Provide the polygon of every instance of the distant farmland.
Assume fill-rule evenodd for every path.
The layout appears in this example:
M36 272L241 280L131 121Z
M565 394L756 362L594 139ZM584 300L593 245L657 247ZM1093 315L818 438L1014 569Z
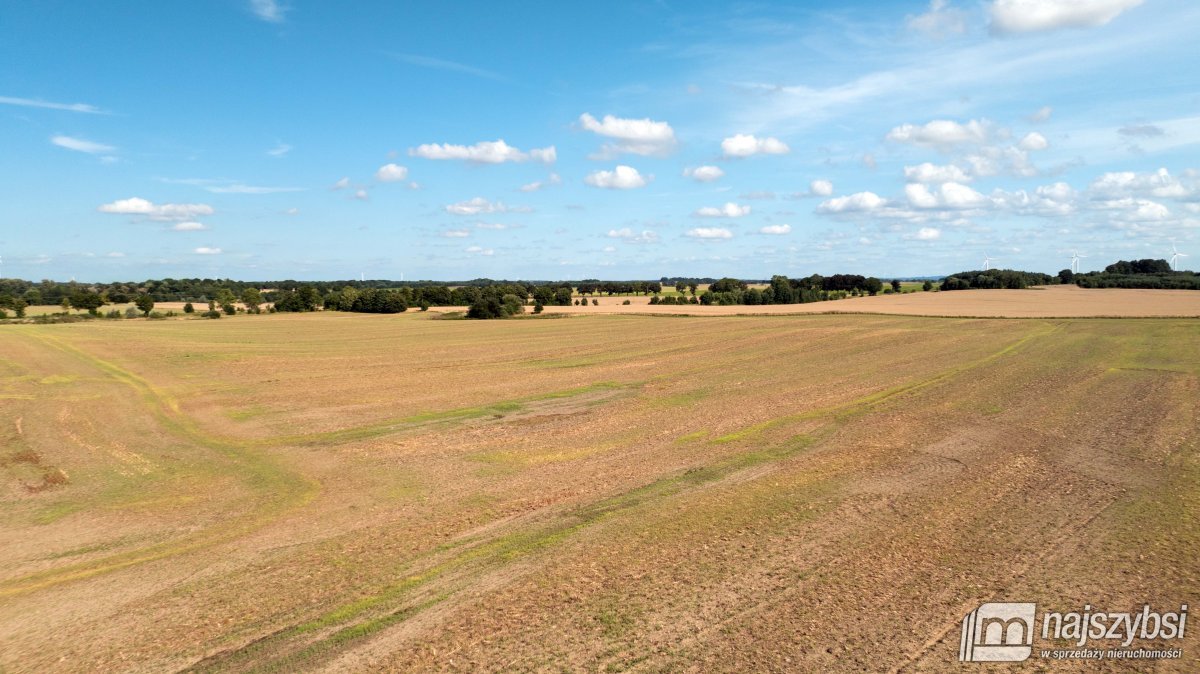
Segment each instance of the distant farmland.
M1085 603L1124 610L1147 603L1170 610L1196 596L1200 541L1200 320L1000 319L895 316L668 317L605 315L475 322L413 312L391 316L329 313L182 320L0 326L0 672L250 671L964 671L957 659L960 620L982 602L1016 597L1079 611ZM927 300L978 302L988 290L823 302L821 309ZM1185 660L1159 663L1163 671L1195 670L1200 641L1194 628L1181 644Z

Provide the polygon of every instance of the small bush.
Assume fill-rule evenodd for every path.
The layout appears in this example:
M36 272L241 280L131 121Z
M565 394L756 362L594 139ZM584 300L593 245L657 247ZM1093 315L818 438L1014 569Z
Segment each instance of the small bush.
M625 305L630 305L631 303L632 302L628 299L625 299L622 304Z
M116 309L112 309L106 313L105 317L109 319L122 319L122 312Z
M128 307L124 313L125 318L130 319L136 318L140 316L140 313L136 307Z
M151 310L148 315L147 318L155 320L161 320L167 317L161 312Z
M195 311L194 307L192 303L189 302L184 305L183 310L185 314L191 314Z
M544 311L544 307L541 303L537 303L534 307L533 312L535 314L540 314Z
M598 306L599 303L597 299L592 299L592 305L594 306Z
M221 319L221 313L215 310L208 310L200 315L205 318L212 319Z

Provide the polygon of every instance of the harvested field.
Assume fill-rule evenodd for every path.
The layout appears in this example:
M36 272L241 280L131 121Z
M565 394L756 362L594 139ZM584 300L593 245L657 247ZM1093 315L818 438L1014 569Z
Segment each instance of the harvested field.
M592 316L494 321L435 320L433 314L238 316L219 321L114 321L0 328L0 672L516 671L958 671L959 624L982 601L1034 601L1055 609L1176 610L1200 591L1200 321L1181 318L1146 320L924 318L908 316ZM1029 314L1067 315L1073 301L1093 312L1200 313L1191 293L1053 289L907 294L778 309L874 311L873 306L990 315L1017 293ZM1193 628L1182 642L1138 643L1183 648L1182 660L1136 663L1138 671L1183 672L1200 668L1200 634ZM587 307L587 313L655 310L643 305ZM1096 662L1065 662L1052 671L1097 671ZM1130 664L1111 660L1099 669L1134 671ZM1009 671L1013 666L970 665L982 671Z

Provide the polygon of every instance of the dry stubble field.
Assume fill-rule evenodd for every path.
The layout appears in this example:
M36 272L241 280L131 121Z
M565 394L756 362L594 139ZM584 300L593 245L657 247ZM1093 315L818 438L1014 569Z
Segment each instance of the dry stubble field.
M480 322L330 313L239 317L217 321L118 321L0 328L0 672L187 671L955 671L961 617L984 600L1027 600L1065 611L1094 606L1124 611L1148 602L1167 611L1195 599L1198 587L1200 320L1004 320L858 316L659 317L606 315ZM1156 671L1194 671L1200 664L1200 641L1191 630L1183 644L1185 660L1160 663ZM972 671L1013 671L1014 666L971 665ZM1052 668L1095 672L1096 662Z

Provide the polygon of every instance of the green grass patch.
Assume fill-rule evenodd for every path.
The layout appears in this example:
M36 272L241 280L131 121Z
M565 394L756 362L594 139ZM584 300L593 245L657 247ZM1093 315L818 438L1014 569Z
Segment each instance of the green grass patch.
M707 429L703 429L696 431L677 437L675 442L681 444L699 441L707 438L711 433L711 431Z
M225 413L228 418L233 421L241 422L260 417L268 414L272 411L262 405L255 405L246 407L229 409Z
M707 388L699 388L688 391L662 396L657 396L650 398L649 404L655 407L663 408L682 407L688 407L698 405L711 394L711 389Z

